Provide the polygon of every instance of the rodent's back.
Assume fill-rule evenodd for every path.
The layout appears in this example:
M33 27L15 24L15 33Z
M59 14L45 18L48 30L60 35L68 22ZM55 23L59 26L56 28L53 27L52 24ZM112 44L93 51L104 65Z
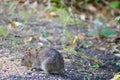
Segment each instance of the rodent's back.
M40 55L40 60L41 64L43 67L41 67L47 70L47 72L61 72L64 68L64 64L63 55L62 57L61 53L59 53L56 49L50 48L46 48L41 51L39 57ZM45 65L46 66L44 66L44 65Z

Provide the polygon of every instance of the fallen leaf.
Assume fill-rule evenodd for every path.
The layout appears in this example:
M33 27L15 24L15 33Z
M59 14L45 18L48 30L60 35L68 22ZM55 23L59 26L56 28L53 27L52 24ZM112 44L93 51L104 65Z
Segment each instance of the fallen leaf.
M54 34L53 30L48 30L48 32L51 36L52 35Z
M31 4L29 4L29 7L35 9L39 6L38 5L37 1L35 1Z
M24 42L26 45L27 43L32 41L33 38L31 37L27 38L26 39L25 37Z
M50 15L53 17L58 17L58 14L54 12L50 12Z
M42 46L44 44L49 44L50 43L48 39L47 41L47 39L43 37L39 37L39 41L41 42L38 43Z
M96 58L92 58L92 61L95 62L100 62L100 60Z
M96 13L97 11L96 7L90 4L86 6L86 10L87 9L92 12Z
M4 38L0 36L0 41Z
M19 22L12 22L7 26L10 28L14 28L22 26L23 26L25 25Z
M46 12L45 17L49 18L50 17L58 17L58 14L54 12L49 12L51 13L47 13Z
M77 40L77 38L79 37L75 36L74 37L72 40L72 44L75 44Z
M110 80L120 80L120 73L116 73L118 74L115 74L113 78Z
M16 2L20 5L24 4L25 0L19 0Z
M83 33L82 33L78 35L78 39L83 40L84 40L86 35Z
M42 42L48 42L46 38L42 37L39 37L39 40Z
M100 47L97 49L105 51L107 49L104 47Z
M85 14L81 14L80 17L81 20L85 21L86 19L86 15Z
M120 53L120 46L119 45L115 45L114 47L113 45L112 52L117 53L115 52Z

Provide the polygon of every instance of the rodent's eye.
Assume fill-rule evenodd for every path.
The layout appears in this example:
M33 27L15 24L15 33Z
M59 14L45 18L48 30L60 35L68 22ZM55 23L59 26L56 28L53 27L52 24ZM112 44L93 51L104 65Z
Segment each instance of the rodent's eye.
M21 59L24 60L24 59L25 58Z

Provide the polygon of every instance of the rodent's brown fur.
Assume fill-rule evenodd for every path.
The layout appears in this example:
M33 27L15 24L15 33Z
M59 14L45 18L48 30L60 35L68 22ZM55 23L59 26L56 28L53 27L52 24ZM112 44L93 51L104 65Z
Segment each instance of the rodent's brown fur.
M22 59L21 64L24 66L31 67L37 69L41 69L46 72L49 73L55 73L59 74L60 73L61 74L64 70L64 62L63 57L56 49L50 48L46 47L48 48L44 48L40 49L36 52L35 53L31 52L26 52L26 53Z

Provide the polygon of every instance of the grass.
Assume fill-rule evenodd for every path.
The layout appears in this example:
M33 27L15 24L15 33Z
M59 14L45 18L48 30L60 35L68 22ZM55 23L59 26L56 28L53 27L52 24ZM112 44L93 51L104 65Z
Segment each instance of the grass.
M17 39L13 38L12 43L12 48L15 48L17 44L16 40Z
M37 9L25 9L25 7L21 5L18 5L16 1L8 2L4 1L4 3L3 1L1 5L0 3L0 8L4 10L5 8L5 11L3 11L3 15L1 16L6 16L4 17L8 19L6 20L10 20L8 21L12 22L16 20L21 21L24 23L32 22L36 20L36 18L32 18L30 17L34 14L37 14L38 10L37 12Z
M7 30L3 27L0 27L0 35L5 39L7 39L9 34L8 34Z

